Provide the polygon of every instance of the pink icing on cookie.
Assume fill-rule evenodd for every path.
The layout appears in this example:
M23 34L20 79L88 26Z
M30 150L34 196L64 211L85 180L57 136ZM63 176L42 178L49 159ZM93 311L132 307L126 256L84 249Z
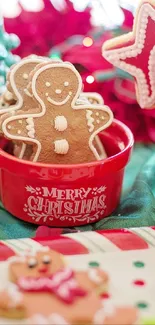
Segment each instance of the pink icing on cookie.
M74 271L68 268L65 268L61 271L59 271L55 274L48 277L33 278L31 277L23 277L19 278L18 283L17 283L20 289L21 290L27 292L48 292L52 294L54 294L60 299L66 303L70 304L74 302L74 300L78 297L84 297L87 293L85 290L80 287L74 277Z

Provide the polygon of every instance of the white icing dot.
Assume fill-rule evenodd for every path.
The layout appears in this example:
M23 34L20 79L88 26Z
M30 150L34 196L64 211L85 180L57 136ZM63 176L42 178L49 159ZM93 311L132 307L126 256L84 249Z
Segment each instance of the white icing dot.
M46 97L48 97L48 93L45 93Z
M105 117L103 116L100 118L103 120L105 120Z
M36 258L32 258L34 257L30 258L28 262L28 266L30 266L31 267L36 265L37 263L37 262Z
M17 133L20 134L21 134L21 130L18 130Z
M8 129L11 129L11 125L8 125Z
M67 82L64 82L64 86L66 87L69 86L69 82L65 81Z
M28 74L26 73L23 74L23 79L27 80L28 78Z
M20 123L18 124L22 124L23 123L22 120L17 121Z
M97 124L101 123L100 122L100 120L96 120Z
M57 94L61 94L62 91L60 89L56 89L55 92Z
M44 263L48 263L52 260L51 259L49 255L44 255L43 257L43 261Z
M96 116L99 116L99 113L97 111Z
M50 88L51 84L50 82L46 82L45 84L48 88L49 86Z
M70 97L72 94L71 90L69 93Z

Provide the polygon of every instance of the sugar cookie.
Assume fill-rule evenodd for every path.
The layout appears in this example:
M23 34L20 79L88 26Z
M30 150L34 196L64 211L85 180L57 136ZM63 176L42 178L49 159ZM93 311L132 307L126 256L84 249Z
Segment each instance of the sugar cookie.
M141 1L136 13L134 22L133 31L125 35L116 38L111 40L104 43L103 48L103 56L110 62L119 68L131 74L135 78L136 82L136 89L137 99L139 104L141 108L145 108L149 109L154 108L155 104L155 71L154 67L155 51L155 0L148 0L146 1Z

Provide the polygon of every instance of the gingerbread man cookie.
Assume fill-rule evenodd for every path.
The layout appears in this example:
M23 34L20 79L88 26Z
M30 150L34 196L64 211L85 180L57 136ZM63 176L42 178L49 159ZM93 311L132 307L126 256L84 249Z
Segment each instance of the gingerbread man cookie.
M108 282L108 277L106 273L98 269L90 269L89 272L81 271L75 271L65 264L65 261L60 254L47 248L44 247L34 254L30 252L27 256L10 258L9 267L10 280L14 282L17 286L19 291L22 293L25 306L27 312L27 316L31 318L40 313L44 317L54 316L54 314L60 315L68 324L77 324L83 321L90 324L97 310L102 307L102 306L99 296L99 291L103 292ZM87 306L91 307L89 311Z
M33 55L27 57L23 59L19 62L12 66L7 76L7 91L2 95L7 105L0 110L0 124L8 117L10 116L10 113L14 115L15 111L17 111L22 106L23 110L26 111L31 107L32 109L36 107L36 103L31 99L27 87L29 80L29 76L32 70L40 63L45 61L45 58ZM14 153L16 157L22 158L25 154L25 159L28 159L32 153L31 146L27 146L21 143L20 145L16 143Z
M133 31L127 34L113 39L104 43L103 48L103 56L110 62L117 67L122 69L130 74L135 78L136 84L136 88L137 98L139 105L143 108L149 109L154 108L155 104L155 75L154 70L155 48L155 0L147 0L145 1L141 1L136 13L134 22Z
M51 250L47 247L43 247L35 252L31 252L24 256L16 256L9 259L9 270L10 280L16 284L18 292L22 293L22 300L24 304L27 320L27 324L32 324L37 325L41 324L66 325L84 324L93 325L105 324L112 325L114 324L129 325L135 324L138 318L138 314L136 309L131 307L121 308L117 308L112 305L107 305L104 300L100 297L100 293L103 293L108 284L109 279L105 272L98 268L90 268L86 271L76 271L66 265L65 260L61 254Z
M82 81L79 74L72 64L68 63L51 63L47 62L41 67L36 67L29 85L28 90L36 103L36 107L41 107L41 111L37 108L33 113L30 109L25 115L23 108L17 116L12 116L6 119L1 126L5 137L9 139L33 145L33 153L31 160L40 162L61 164L78 163L88 162L101 159L93 143L95 136L101 131L108 127L112 123L113 115L111 111L107 106L101 105L76 105L76 101L80 94L82 87Z

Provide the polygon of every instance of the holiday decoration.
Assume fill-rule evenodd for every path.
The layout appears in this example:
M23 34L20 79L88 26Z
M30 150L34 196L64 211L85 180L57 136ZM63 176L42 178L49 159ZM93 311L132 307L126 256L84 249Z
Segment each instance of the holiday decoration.
M137 95L137 99L141 108L154 108L155 102L155 90L154 69L155 47L154 35L155 15L155 2L148 1L146 2L142 2L138 9L134 24L133 31L125 36L106 42L103 46L103 54L105 58L116 66L126 71L135 77L136 83Z
M47 55L50 49L56 44L60 43L69 37L78 33L84 35L89 31L91 27L90 20L90 8L87 8L83 11L79 12L75 10L73 4L69 0L65 0L62 10L56 10L56 9L50 0L44 0L42 10L33 12L25 10L20 4L21 10L20 14L14 18L5 18L5 24L7 32L13 32L18 35L21 41L21 46L14 52L23 57L24 57L33 53L40 55Z
M18 46L20 42L19 43L19 38L15 35L6 33L3 26L3 20L4 19L0 18L0 93L1 95L4 91L5 87L6 75L8 70L12 64L16 63L19 59L20 58L16 55L13 55L10 51Z

